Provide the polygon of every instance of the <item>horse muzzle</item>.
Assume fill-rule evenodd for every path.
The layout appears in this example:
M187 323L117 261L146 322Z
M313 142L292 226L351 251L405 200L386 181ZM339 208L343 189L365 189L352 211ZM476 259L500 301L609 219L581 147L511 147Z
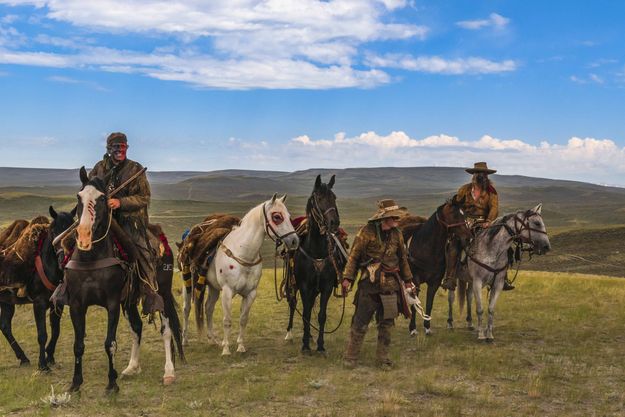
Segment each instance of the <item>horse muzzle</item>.
M298 248L299 244L299 239L297 235L296 234L292 234L292 235L285 237L283 240L284 243L289 250L293 250Z

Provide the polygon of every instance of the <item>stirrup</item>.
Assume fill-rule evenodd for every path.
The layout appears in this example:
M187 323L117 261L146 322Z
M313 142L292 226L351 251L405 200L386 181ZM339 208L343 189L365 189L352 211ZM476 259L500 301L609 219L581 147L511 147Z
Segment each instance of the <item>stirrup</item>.
M504 282L503 291L507 291L514 290L515 288L515 286L510 282L506 279Z

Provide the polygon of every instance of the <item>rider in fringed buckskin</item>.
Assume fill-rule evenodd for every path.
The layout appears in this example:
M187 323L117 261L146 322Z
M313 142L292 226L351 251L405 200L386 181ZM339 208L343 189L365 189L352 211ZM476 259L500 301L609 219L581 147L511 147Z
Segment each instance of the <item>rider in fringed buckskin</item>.
M493 184L487 176L496 172L497 170L489 169L486 162L476 162L473 168L466 169L467 173L472 174L472 179L471 183L463 185L458 191L457 196L460 201L464 200L464 204L463 209L472 229L480 229L489 227L491 223L498 217L499 209L499 201L497 192ZM455 289L455 279L460 260L461 248L458 240L453 240L449 245L447 253L448 260L447 264L448 266L446 274L441 286L446 289L451 290ZM503 290L508 290L515 289L506 278Z
M150 314L164 309L162 297L157 292L155 261L156 257L154 251L149 244L147 229L149 223L148 210L151 195L150 186L144 173L121 190L115 197L108 200L109 207L114 210L114 218L135 244L137 251L142 296L143 300L143 314ZM110 133L107 139L107 151L102 160L98 162L89 174L89 178L98 177L105 181L108 193L118 187L143 168L139 163L125 158L128 147L126 135L120 132Z
M407 259L407 254L402 234L397 227L397 220L404 214L393 200L380 200L378 211L358 233L355 238L343 276L342 286L344 291L348 290L355 280L357 272L362 272L354 300L356 308L352 321L349 340L344 357L344 365L349 368L356 367L358 356L369 324L375 313L378 326L378 339L376 357L378 364L384 367L391 367L392 363L388 356L391 339L390 329L399 313L401 287L399 280L403 281L407 288L414 289L411 272Z

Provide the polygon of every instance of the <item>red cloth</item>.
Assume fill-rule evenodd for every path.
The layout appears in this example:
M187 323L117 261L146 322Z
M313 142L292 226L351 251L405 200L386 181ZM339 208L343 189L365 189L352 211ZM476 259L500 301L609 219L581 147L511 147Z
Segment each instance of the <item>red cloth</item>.
M165 255L170 256L171 256L172 252L171 248L166 237L164 233L163 233L158 236L158 237L162 244L163 244L165 251Z
M308 217L305 216L300 216L293 219L292 217L291 222L294 228L296 228L300 226L303 221Z

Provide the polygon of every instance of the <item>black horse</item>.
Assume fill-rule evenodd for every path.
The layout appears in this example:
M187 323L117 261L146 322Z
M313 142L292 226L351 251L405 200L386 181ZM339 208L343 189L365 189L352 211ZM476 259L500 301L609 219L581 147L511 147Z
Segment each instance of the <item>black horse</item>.
M83 381L82 366L87 308L92 305L104 307L108 312L107 334L104 346L108 357L109 367L107 393L117 392L119 388L116 382L118 374L114 367L113 357L116 350L116 334L122 303L124 312L129 322L134 341L131 356L131 361L125 372L132 374L140 371L138 364L138 352L143 323L137 307L138 297L138 280L115 255L120 250L115 240L119 238L132 266L136 253L131 242L124 241L124 234L112 219L112 211L108 208L104 181L98 178L88 179L84 166L80 171L80 176L83 186L78 195L77 213L80 222L77 228L76 250L67 266L65 275L70 313L75 334L74 347L74 374L70 391L78 391ZM176 314L173 298L170 303L166 301L163 323L168 328L171 317ZM170 351L166 349L165 383L174 381L173 366L169 357ZM170 252L169 262L165 262L169 285L162 286L171 293L171 283L173 258ZM174 335L183 359L179 336ZM165 340L168 333L165 329Z
M342 268L345 261L341 256L333 235L336 236L340 222L339 214L336 204L336 197L332 190L335 180L334 174L327 185L322 183L321 177L317 176L312 194L308 200L306 208L306 213L308 224L308 231L294 255L294 273L297 289L301 295L303 307L302 317L303 321L302 353L310 353L311 325L311 314L316 298L320 295L318 319L319 326L318 330L317 347L317 352L325 352L324 338L327 304L337 283L337 274ZM290 312L287 330L287 339L291 339L291 330L293 326L293 319L297 304L296 293L287 290Z
M446 268L446 247L451 237L457 236L464 246L473 236L467 224L465 216L461 208L463 203L454 196L453 198L437 208L427 221L407 234L404 230L404 238L407 243L410 265L414 282L417 287L422 283L427 283L427 292L425 313L430 317L435 295L441 284ZM409 328L412 335L416 334L416 309L411 307L413 313ZM425 335L431 334L430 321L424 319Z
M32 302L35 321L38 336L39 352L38 368L42 371L50 371L49 366L55 364L54 355L60 332L60 322L63 311L63 305L54 307L49 300L56 286L61 282L63 275L52 243L55 238L72 224L75 212L56 212L51 205L49 210L52 220L42 241L37 243L40 247L37 255L41 261L41 268L33 272L26 286L28 297L18 297L11 291L0 291L0 329L12 348L21 365L29 365L30 361L12 334L12 319L14 315L16 304L26 304ZM50 318L51 336L47 345L48 338L46 322L46 311L50 309Z

